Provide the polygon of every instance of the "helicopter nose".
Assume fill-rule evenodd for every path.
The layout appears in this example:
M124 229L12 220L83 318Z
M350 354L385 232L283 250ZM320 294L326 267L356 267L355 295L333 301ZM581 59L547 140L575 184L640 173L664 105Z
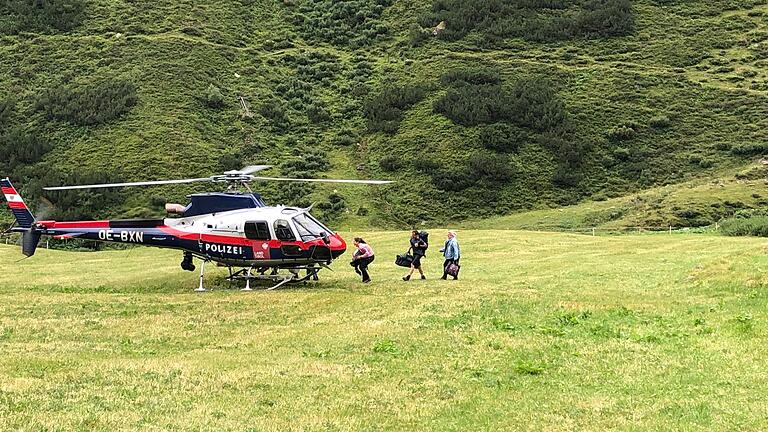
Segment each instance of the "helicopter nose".
M330 241L328 245L332 253L333 258L336 258L341 255L346 251L346 243L342 237L338 233L334 233L333 235L329 237Z

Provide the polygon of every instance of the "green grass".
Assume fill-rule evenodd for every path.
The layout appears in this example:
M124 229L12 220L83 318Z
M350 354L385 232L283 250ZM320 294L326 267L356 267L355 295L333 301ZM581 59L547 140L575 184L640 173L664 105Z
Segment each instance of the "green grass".
M763 430L768 427L764 415L766 380L766 269L765 240L701 235L644 235L607 237L509 231L459 231L464 264L459 282L437 280L441 262L436 251L443 231L433 230L432 247L425 262L429 280L403 283L391 260L406 247L406 232L377 232L364 235L377 252L372 285L361 285L342 257L318 284L249 293L226 289L222 268L211 272L205 281L216 290L202 295L193 293L197 275L179 270L179 253L149 249L87 253L70 253L44 250L24 261L16 247L0 247L0 429L5 430L735 430Z

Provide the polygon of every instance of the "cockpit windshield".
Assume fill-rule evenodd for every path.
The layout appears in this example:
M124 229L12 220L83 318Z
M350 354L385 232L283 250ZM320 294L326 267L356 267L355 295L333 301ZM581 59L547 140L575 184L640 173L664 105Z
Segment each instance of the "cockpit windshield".
M297 215L293 218L293 220L300 235L303 240L319 238L323 238L333 234L329 229L324 226L312 216L305 212Z

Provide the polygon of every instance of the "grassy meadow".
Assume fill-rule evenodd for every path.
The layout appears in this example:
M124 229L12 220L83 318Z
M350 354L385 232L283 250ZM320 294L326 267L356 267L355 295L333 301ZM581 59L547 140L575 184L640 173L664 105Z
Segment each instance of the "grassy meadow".
M205 282L216 290L196 295L197 275L179 270L180 253L149 249L79 253L41 250L35 257L21 261L18 247L0 246L0 430L194 430L239 431L332 430L766 430L767 348L765 342L768 257L765 240L688 234L657 234L594 237L555 233L481 230L460 232L464 266L459 282L437 280L441 263L437 251L442 232L435 230L426 264L428 279L402 282L402 271L391 264L395 254L404 251L408 234L399 231L364 234L377 252L370 285L361 284L346 263L349 253L321 275L321 282L272 291L243 292L227 289L223 268L210 272Z

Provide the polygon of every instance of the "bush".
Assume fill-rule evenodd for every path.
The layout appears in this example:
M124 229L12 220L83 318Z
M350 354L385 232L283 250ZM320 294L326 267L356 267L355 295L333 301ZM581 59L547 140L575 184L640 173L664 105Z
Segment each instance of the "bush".
M661 129L669 127L671 125L671 121L669 117L665 115L658 115L660 116L655 116L651 118L649 122L649 126L655 129Z
M53 205L47 218L59 220L84 220L101 218L107 216L107 209L112 208L123 202L121 189L108 188L84 190L47 191L41 189L42 185L50 186L55 185L112 183L121 182L123 178L111 172L93 172L64 174L53 169L45 169L45 172L40 174L35 181L31 181L28 186L32 196L42 196L49 200Z
M402 163L401 158L394 155L390 155L383 158L379 160L379 164L382 169L386 172L392 172L397 171L402 167Z
M221 108L224 104L224 97L219 88L211 84L210 84L206 90L203 97L206 105L211 108Z
M558 97L550 81L544 77L534 76L516 81L512 89L512 98L511 114L517 123L540 131L550 131L562 125L566 119L565 104Z
M345 200L341 195L335 193L331 193L328 198L328 201L324 201L317 204L315 207L321 211L321 218L328 220L333 220L338 219L347 207Z
M133 83L125 80L110 80L87 86L79 86L63 85L46 91L37 99L36 108L45 112L48 118L67 121L74 124L83 125L98 125L120 117L131 110L138 100L136 89Z
M450 85L462 84L485 85L501 84L502 80L499 69L495 68L481 66L479 67L465 67L454 69L446 73L441 77L441 81L445 84Z
M378 95L365 101L363 105L364 115L368 122L368 129L371 131L378 131L390 134L394 134L397 130L402 119L403 111L422 100L426 93L424 87L417 85L404 85L400 86L385 86Z
M636 135L635 129L622 125L623 126L618 126L610 131L606 132L606 136L610 141L614 142L618 142L627 141L633 139Z
M336 45L357 47L367 45L373 41L388 34L389 30L382 22L380 18L386 7L391 4L391 0L299 0L291 18L294 23L308 39L317 41L328 42Z
M7 175L13 172L17 167L32 164L41 160L43 156L53 148L50 142L41 138L39 133L30 133L19 127L14 127L4 134L0 136L0 166Z
M483 35L480 44L494 44L505 38L518 37L533 41L552 41L583 37L591 38L620 36L631 33L634 27L634 18L629 0L584 0L572 2L557 0L526 0L522 1L488 0L434 0L431 11L419 17L419 23L424 27L432 27L442 21L447 23L446 29L440 33L439 38L449 40L459 40L472 31L478 31ZM569 10L569 5L574 4L581 6L577 11Z
M10 121L11 115L15 109L16 101L13 97L7 96L0 98L0 132L2 132L8 125Z
M524 130L512 125L504 123L497 123L485 126L480 129L479 140L484 147L491 150L508 153L513 153L517 151L521 145L527 142L531 139L530 135Z
M468 161L468 172L470 176L498 184L507 182L512 179L514 173L510 159L506 156L492 155L486 153L483 153L472 156Z
M464 126L511 121L519 125L541 131L549 131L560 127L565 123L566 117L565 105L559 98L548 80L542 77L531 77L520 79L509 89L503 86L498 71L487 68L463 68L447 72L441 80L451 86L443 97L435 101L433 107L434 111L442 114L456 123Z
M421 45L432 36L431 31L423 29L419 24L413 23L409 28L409 42L411 46L416 47Z
M5 0L0 7L0 13L3 17L0 21L0 34L15 34L19 32L40 32L49 33L59 31L65 32L80 26L85 16L85 4L83 0Z
M450 88L445 95L435 101L433 108L435 112L442 114L456 123L465 126L474 126L479 124L499 122L510 118L509 108L512 104L508 93L499 86L493 85L462 85L458 87Z
M573 29L571 33L573 36L592 37L602 37L621 36L630 34L634 27L634 18L632 13L630 0L591 0L584 4L583 11L576 16L573 23Z
M721 228L723 234L730 236L751 236L768 237L768 216L755 216L757 217L743 218L736 217L727 219L721 223Z
M259 108L259 114L269 121L277 130L283 130L288 126L289 120L284 106L280 102L274 101L269 101L262 104Z
M732 154L742 156L747 156L764 155L768 154L768 142L755 142L751 143L745 143L740 145L736 145L732 146L730 150Z

